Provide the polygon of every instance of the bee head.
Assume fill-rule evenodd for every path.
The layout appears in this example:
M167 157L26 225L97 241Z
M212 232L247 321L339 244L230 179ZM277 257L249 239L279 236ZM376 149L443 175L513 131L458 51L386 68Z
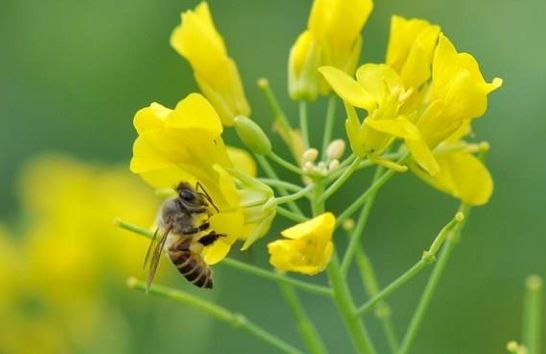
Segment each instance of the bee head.
M206 200L202 194L198 192L186 182L182 182L176 189L179 198L185 207L191 209L195 208L200 209L208 207Z

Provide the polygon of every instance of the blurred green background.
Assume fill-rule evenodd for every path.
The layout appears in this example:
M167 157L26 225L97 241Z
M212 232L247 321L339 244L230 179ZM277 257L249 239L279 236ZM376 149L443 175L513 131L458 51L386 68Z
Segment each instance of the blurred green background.
M384 57L391 14L423 18L439 25L461 51L471 52L480 62L485 78L502 77L505 86L490 96L490 108L485 117L473 125L480 139L488 140L492 147L488 160L496 185L495 195L486 207L476 209L450 262L414 347L413 353L502 353L506 342L520 337L523 280L530 272L545 276L546 166L541 154L546 136L546 68L546 48L544 44L546 5L545 0L406 0L378 0L364 32L363 62L381 62ZM197 88L188 64L169 46L168 39L183 10L194 7L198 1L172 0L19 1L1 0L0 5L0 196L0 219L12 229L16 239L22 222L18 175L28 159L43 152L60 151L85 161L128 165L135 134L131 123L135 111L155 101L171 106ZM271 127L271 116L254 83L261 77L268 77L288 113L294 118L298 107L286 98L286 65L288 52L297 35L304 29L312 1L294 0L261 1L241 0L209 0L212 14L242 75L255 120L265 127ZM364 239L382 285L386 284L415 263L438 229L453 215L458 202L431 189L409 174L396 178L381 191ZM271 349L247 335L204 317L200 312L160 299L119 288L112 302L123 299L122 313L130 320L124 335L128 343L116 349L82 349L78 352L179 353L275 353ZM276 285L218 266L216 270L217 289L206 297L240 312L291 342L300 343L294 324ZM350 352L351 347L337 314L327 301L302 295L311 316L316 320L328 346L336 353ZM424 273L390 298L398 333L402 335L428 276ZM336 205L346 204L370 179L367 171L335 198ZM187 289L187 285L172 268L166 267L160 282ZM312 129L323 126L325 101L311 107ZM268 266L263 241L248 258L258 264ZM375 336L383 340L380 328L372 315L365 318ZM116 342L116 322L107 322L104 327L112 330L108 340ZM341 110L335 136L344 136ZM227 142L239 144L232 131ZM51 245L50 257L56 257L55 245ZM272 239L283 224L270 232Z

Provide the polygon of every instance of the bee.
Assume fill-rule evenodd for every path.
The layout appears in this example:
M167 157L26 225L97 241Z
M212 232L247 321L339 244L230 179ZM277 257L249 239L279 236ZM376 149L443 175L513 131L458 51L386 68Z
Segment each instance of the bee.
M197 182L195 188L186 182L181 182L175 189L177 197L165 200L161 208L158 227L155 232L147 252L144 263L145 268L149 263L149 270L147 280L147 290L150 287L156 272L163 249L166 248L168 256L181 274L191 283L198 287L209 289L213 288L212 271L205 262L201 254L204 247L212 244L219 238L223 236L210 229L209 219L213 215L210 209L211 205L217 213L219 210L201 184Z

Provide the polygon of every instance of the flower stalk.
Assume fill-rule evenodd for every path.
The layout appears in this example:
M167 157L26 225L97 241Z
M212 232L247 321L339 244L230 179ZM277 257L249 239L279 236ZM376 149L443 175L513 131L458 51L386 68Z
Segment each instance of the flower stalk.
M523 338L522 342L526 347L528 351L528 354L541 354L541 343L542 337L541 333L542 307L542 279L536 275L531 275L526 279L525 288L524 313L523 322Z
M211 302L202 299L184 292L157 285L152 285L148 293L169 299L173 301L194 307L222 322L229 324L236 329L240 329L252 335L270 345L283 353L292 354L303 354L303 352L262 328L249 320L242 314L232 312ZM129 278L128 283L129 288L143 292L147 291L146 283L133 278Z

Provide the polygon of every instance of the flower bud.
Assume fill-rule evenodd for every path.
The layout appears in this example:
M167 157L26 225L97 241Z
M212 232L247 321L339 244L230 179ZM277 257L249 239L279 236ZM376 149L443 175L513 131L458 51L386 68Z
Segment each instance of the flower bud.
M344 141L340 139L338 139L333 141L328 145L326 153L328 159L330 160L339 159L343 156L345 148L346 145Z
M310 148L310 149L305 150L302 156L302 159L304 163L307 162L313 162L317 159L319 154L318 150L314 148Z
M299 36L291 50L289 59L288 72L289 92L291 99L296 100L306 99L313 101L317 98L319 91L319 86L320 78L319 74L316 70L320 63L320 52L318 44L310 31L306 31Z
M243 116L237 116L234 120L235 128L239 137L246 146L254 153L261 155L268 155L272 149L271 142L261 128L254 122L248 118Z

